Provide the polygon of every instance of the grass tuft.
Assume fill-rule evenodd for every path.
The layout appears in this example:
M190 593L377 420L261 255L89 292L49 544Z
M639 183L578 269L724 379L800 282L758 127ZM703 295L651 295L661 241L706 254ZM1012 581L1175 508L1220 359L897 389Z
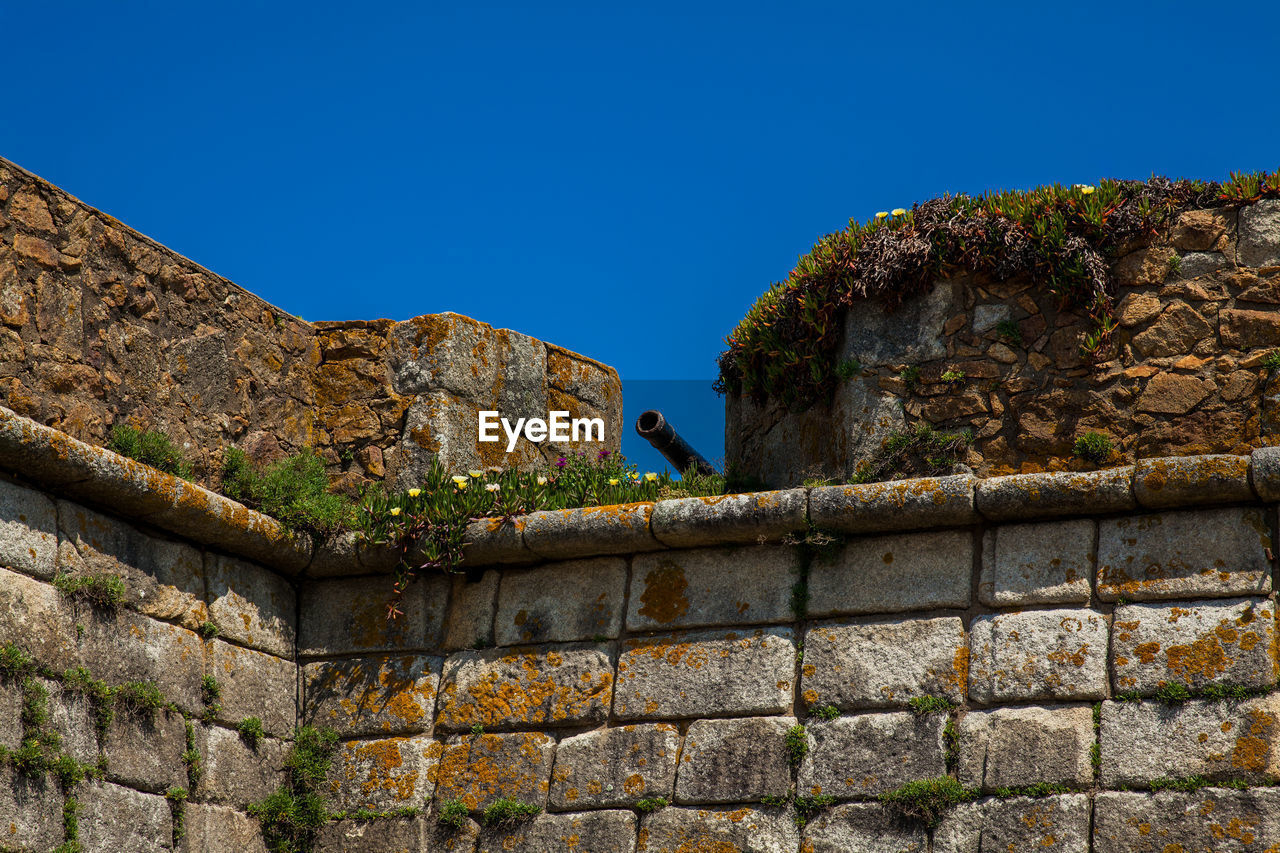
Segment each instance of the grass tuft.
M906 820L921 823L930 829L935 828L946 811L957 804L974 800L979 792L962 786L954 777L944 776L937 778L910 782L895 790L881 794L878 799Z
M523 802L513 798L504 797L497 800L485 809L482 814L482 822L487 826L502 826L511 825L531 818L541 812L541 808L536 805Z
M441 803L436 819L439 825L452 827L456 829L463 827L468 818L469 811L465 803L457 799L450 799Z

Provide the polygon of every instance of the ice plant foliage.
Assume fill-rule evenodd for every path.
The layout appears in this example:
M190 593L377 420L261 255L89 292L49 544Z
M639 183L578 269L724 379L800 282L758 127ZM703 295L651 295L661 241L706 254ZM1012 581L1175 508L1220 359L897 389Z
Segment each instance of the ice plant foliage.
M994 192L979 196L948 196L878 214L866 225L851 220L845 230L825 236L797 264L786 279L769 287L726 340L729 347L721 356L716 390L776 401L796 411L827 399L838 383L837 369L843 311L861 299L876 298L890 311L906 299L926 291L937 279L961 272L980 273L998 281L1025 274L1060 298L1062 306L1089 314L1095 329L1088 343L1097 351L1115 326L1112 314L1114 291L1107 263L1125 248L1154 235L1185 209L1215 207L1280 194L1280 173L1233 174L1226 184L1154 177L1146 181L1102 180L1096 184L1054 185L1027 191Z

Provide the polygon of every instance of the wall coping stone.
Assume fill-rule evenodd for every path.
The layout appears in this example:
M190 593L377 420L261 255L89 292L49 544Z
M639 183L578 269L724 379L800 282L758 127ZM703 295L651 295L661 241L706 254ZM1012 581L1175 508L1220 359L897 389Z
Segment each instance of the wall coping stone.
M971 525L980 521L1018 521L1255 501L1280 502L1280 446L1254 449L1249 456L1213 455L1143 459L1135 465L1094 471L1021 474L980 479L968 474L858 485L835 486L538 512L514 519L483 519L468 526L464 567L517 564L683 548L751 544L805 529L808 523L837 532L861 534ZM72 437L0 407L0 468L60 494L293 575L319 578L391 573L400 558L395 548L361 546L356 533L346 532L314 547L308 536L294 536L278 521L204 488Z

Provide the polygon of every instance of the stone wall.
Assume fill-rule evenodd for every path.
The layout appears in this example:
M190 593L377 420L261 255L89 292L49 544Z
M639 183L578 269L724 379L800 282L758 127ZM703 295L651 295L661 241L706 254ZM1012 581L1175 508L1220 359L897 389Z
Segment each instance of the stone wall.
M19 413L86 441L102 444L113 424L126 422L166 430L203 471L206 483L217 475L222 447L235 444L263 463L310 445L321 452L335 475L349 481L389 478L402 488L417 484L422 468L437 455L453 470L498 465L542 463L573 447L602 448L602 444L532 444L523 439L509 457L503 444L477 443L477 411L494 408L508 417L543 417L554 408L605 420L605 447L616 453L621 441L621 387L615 370L565 349L455 314L424 315L402 323L388 320L311 323L290 315L0 158L0 402Z
M975 439L966 461L980 476L1085 468L1073 455L1074 440L1090 431L1108 436L1115 446L1109 465L1164 455L1244 453L1280 438L1280 390L1275 369L1265 361L1280 343L1280 201L1264 200L1249 206L1185 212L1167 234L1119 258L1110 269L1117 288L1116 330L1094 356L1085 357L1080 347L1093 327L1090 318L1062 309L1057 298L1025 277L998 282L971 275L937 282L933 290L888 313L872 299L847 312L840 360L857 359L861 372L838 386L831 404L796 413L730 395L726 402L726 453L728 462L776 487L796 484L811 476L847 477L891 435L925 424L949 431L972 430Z
M325 793L332 810L368 809L384 817L330 821L316 842L317 851L748 851L798 853L866 851L1266 851L1280 844L1280 720L1273 578L1280 451L1150 460L1101 472L941 478L540 513L506 524L479 523L466 574L420 578L402 598L403 615L388 623L386 559L349 540L315 553L280 541L271 555L272 522L158 472L140 489L140 466L0 410L0 639L33 656L64 751L89 764L106 755L104 776L72 787L85 851L171 850L175 816L163 794L174 786L189 787L178 848L190 851L264 850L248 805L273 790L296 722L334 728L341 740ZM24 777L10 760L0 764L0 846L45 851L62 842L64 794L54 776ZM76 665L111 685L152 680L172 705L148 723L119 709L110 729L96 734L89 702L60 675ZM945 775L977 793L931 826L902 819L877 795ZM117 610L71 600L53 581L97 572L121 576L126 593ZM0 678L0 745L15 750L24 736L23 683ZM539 816L507 826L484 826L483 811L504 796L541 807ZM267 735L255 750L234 729L246 716L261 716ZM832 797L802 828L795 820L797 798ZM456 829L437 820L450 801L467 811ZM202 773L194 782L182 754L198 756ZM204 675L221 686L216 701L201 687Z

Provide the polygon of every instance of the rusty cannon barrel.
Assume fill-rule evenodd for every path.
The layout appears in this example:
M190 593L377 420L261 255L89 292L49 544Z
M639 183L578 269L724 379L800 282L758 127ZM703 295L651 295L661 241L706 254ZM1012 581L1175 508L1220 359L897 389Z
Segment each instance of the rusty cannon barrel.
M639 415L636 422L636 431L667 459L681 474L693 467L701 475L712 475L717 473L714 467L679 435L665 419L661 413L655 410L647 410Z

